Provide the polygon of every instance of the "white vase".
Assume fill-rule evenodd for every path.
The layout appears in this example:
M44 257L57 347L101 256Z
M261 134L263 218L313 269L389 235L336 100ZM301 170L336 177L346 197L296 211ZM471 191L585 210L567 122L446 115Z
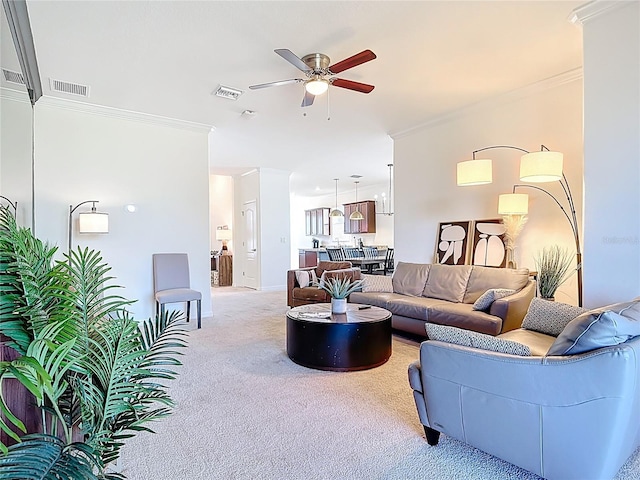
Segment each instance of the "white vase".
M336 298L332 298L331 301L331 309L332 313L338 314L342 314L346 313L347 307L347 299L345 298L340 299Z

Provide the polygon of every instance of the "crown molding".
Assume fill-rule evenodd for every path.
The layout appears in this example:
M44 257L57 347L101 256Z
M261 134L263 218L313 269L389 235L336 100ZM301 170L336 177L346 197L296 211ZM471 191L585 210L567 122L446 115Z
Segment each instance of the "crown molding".
M209 132L215 129L215 126L144 113L126 110L59 98L44 95L38 102L38 106L50 107L122 120L127 120L147 124L159 126L165 126L198 132Z
M630 4L637 3L636 0L594 0L574 9L571 13L568 19L570 23L583 25L587 22L603 14L608 12Z
M26 90L16 90L4 87L0 87L0 98L18 102L31 104L28 94Z
M395 140L403 137L425 128L429 128L437 125L447 123L487 108L494 108L498 105L502 105L526 98L534 95L575 81L582 80L583 76L583 71L582 66L512 91L495 96L444 114L438 116L419 124L405 129L390 133L389 136Z

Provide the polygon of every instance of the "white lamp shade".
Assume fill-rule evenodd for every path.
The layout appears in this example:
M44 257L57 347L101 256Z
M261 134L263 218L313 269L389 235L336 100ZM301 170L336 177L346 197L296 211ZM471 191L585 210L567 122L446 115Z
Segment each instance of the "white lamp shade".
M525 154L521 157L520 168L520 180L532 183L548 182L561 180L563 175L563 154L559 152L543 151Z
M457 165L457 186L464 186L488 184L492 182L492 161L489 159L476 159L468 161L460 162Z
M227 241L232 239L232 231L229 229L217 229L216 232L216 240L221 241Z
M513 193L511 194L505 194L499 195L498 209L498 213L502 215L526 215L528 212L528 194L519 194Z
M93 212L84 212L79 214L79 233L83 234L90 233L109 233L109 218L107 213Z
M305 87L306 91L313 95L320 95L326 92L328 88L328 83L326 80L318 79L313 79L315 80L310 80L306 82Z

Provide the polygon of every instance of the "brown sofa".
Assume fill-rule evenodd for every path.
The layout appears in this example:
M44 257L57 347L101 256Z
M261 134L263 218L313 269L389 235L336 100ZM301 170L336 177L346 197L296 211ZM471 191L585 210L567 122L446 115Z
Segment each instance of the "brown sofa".
M520 327L529 305L535 294L535 281L531 280L527 269L511 269L464 265L419 264L399 262L392 278L392 290L373 292L369 291L355 292L350 295L349 301L353 303L368 304L384 308L392 312L392 328L425 337L425 323L429 322L453 326L491 335L497 335ZM484 310L474 310L473 305L480 296L490 289L504 289L515 290L515 293L494 301Z
M298 282L296 276L296 271L314 271L319 281L322 277L323 273L326 271L325 277L347 277L356 280L361 279L361 272L359 268L352 266L351 262L320 261L317 267L313 267L290 270L287 273L287 303L290 307L294 307L307 304L320 303L330 303L331 297L326 291L315 286L309 286L301 287Z

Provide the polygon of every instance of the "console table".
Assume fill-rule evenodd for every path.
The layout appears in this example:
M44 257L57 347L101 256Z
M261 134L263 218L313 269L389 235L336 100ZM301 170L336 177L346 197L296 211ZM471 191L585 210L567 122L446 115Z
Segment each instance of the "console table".
M219 286L231 286L233 281L233 268L232 255L220 255L218 258Z

